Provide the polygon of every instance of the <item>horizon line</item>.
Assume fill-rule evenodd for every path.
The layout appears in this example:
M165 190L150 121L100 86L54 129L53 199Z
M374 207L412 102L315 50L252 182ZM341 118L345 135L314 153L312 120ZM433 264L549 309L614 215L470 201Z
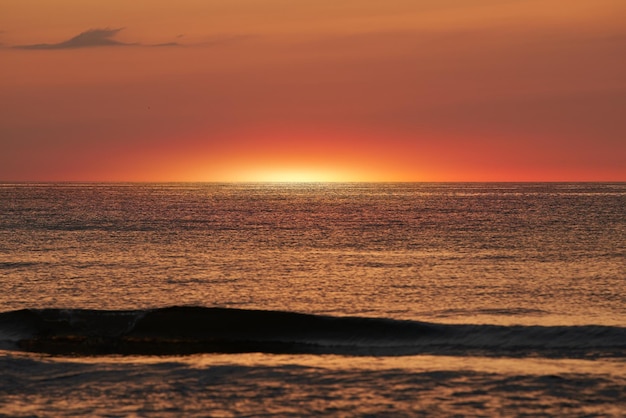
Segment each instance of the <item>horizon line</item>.
M237 185L251 184L286 185L311 184L475 184L479 183L483 184L487 183L498 184L518 184L522 183L529 184L543 184L550 183L554 184L593 183L615 184L626 183L626 180L489 180L485 181L477 180L472 180L418 181L312 181L190 181L186 180L182 181L154 181L110 180L5 180L0 180L0 185L9 185L14 184L18 185L33 184L139 184L213 184L226 185L230 184Z

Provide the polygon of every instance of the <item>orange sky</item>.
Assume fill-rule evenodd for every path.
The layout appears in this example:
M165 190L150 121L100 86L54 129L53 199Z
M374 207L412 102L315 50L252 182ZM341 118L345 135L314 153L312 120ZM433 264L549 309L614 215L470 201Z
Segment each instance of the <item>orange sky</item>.
M0 8L0 181L561 181L626 181L626 2L622 0L298 0L135 0L84 1L80 0L2 0Z

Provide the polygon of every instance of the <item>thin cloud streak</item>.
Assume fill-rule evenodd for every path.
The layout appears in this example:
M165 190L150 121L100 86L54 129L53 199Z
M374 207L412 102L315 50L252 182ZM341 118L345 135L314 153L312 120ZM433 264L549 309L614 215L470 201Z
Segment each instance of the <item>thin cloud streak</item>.
M91 48L89 47L117 46L128 46L137 45L139 44L121 42L113 39L123 28L112 29L108 28L104 28L100 29L91 29L83 32L63 42L50 44L48 43L13 46L14 48L21 49L39 50L62 49Z
M124 42L114 39L123 28L95 28L83 32L65 41L57 43L47 43L20 45L15 45L11 47L15 49L32 50L53 50L72 49L102 47L123 47L127 46L152 47L169 47L192 46L209 46L234 43L254 37L253 35L244 34L238 35L218 36L208 40L194 44L184 44L174 41L155 44L144 44L137 42ZM177 38L181 38L185 35L178 35Z

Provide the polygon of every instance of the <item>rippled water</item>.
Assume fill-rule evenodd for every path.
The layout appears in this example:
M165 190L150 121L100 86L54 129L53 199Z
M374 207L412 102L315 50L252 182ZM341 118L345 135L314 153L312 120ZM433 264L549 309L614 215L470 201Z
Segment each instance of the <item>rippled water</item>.
M0 361L3 367L0 407L12 416L169 416L217 417L246 416L384 416L392 417L431 416L586 416L624 416L626 371L623 363L553 360L529 359L522 360L445 357L435 356L365 359L361 358L293 356L249 354L162 358L117 358L87 359L6 357Z
M355 316L454 324L497 324L515 330L514 326L606 326L619 336L626 324L626 184L489 184L0 184L0 312L34 308L145 309L176 305L273 310L340 316ZM590 360L574 354L575 342L555 359L536 353L513 359L503 354L475 357L475 353L434 356L371 357L250 354L200 354L170 358L108 356L80 358L4 351L0 360L0 410L13 415L145 415L234 416L326 414L340 416L366 414L395 416L446 415L621 416L625 410L624 350Z

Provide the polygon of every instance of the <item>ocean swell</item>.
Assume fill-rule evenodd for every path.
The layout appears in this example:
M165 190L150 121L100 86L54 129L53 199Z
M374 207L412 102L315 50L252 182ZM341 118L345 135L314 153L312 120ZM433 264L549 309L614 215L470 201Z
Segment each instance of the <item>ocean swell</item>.
M424 354L497 356L506 357L592 358L605 357L626 357L626 328L607 326L513 326L429 323L378 318L322 316L290 312L201 307L169 307L149 310L114 311L75 309L27 309L0 313L0 341L2 348L65 355L137 354L158 355L205 353L234 353L255 352L297 354L321 354L391 356Z

